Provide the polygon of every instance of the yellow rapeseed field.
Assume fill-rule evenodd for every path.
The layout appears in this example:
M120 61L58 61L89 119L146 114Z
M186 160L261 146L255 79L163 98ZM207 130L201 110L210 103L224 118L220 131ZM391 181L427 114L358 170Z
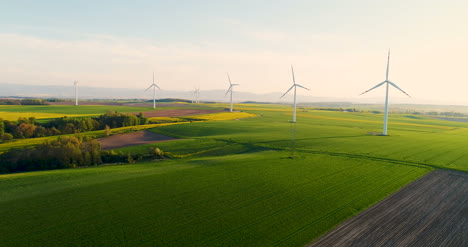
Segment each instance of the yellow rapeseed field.
M243 112L224 112L222 113L216 113L208 114L193 116L190 118L197 119L211 121L230 120L245 118L256 117L257 115L255 114Z
M149 118L150 123L151 122L156 122L154 123L161 122L184 122L188 121L182 118L174 117L151 117L153 118Z

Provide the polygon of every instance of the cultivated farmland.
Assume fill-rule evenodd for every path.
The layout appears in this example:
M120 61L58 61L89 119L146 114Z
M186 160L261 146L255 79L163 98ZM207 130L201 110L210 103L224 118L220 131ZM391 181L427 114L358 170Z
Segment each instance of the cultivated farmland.
M444 168L468 171L468 156L463 148L468 135L468 123L448 121L409 115L390 115L389 136L377 136L368 133L380 132L382 116L378 114L322 111L303 109L298 113L298 124L289 123L290 113L284 106L242 105L253 117L222 121L198 121L156 127L148 131L181 139L171 141L120 148L119 152L146 153L149 147L157 147L172 154L175 159L127 165L97 167L93 168L35 172L0 176L0 214L6 217L0 225L0 242L7 246L74 246L92 245L107 246L301 246L307 244L342 222L388 196L432 170Z
M0 213L2 217L0 242L5 246L68 246L72 245L115 246L272 246L292 246L303 245L344 219L378 201L428 171L423 168L403 166L363 160L348 162L347 158L318 155L296 160L286 159L287 152L264 151L253 153L194 159L183 161L178 160L134 165L3 175L0 181Z
M467 216L468 206L468 173L445 171L439 171L432 172L379 203L357 216L342 224L310 246L430 246L467 246L468 242Z

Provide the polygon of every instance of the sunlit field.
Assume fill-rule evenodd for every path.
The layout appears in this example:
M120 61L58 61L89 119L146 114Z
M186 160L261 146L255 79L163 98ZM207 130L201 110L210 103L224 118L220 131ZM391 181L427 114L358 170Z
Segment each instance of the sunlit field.
M123 148L120 152L143 153L150 147L157 147L172 155L172 159L132 164L0 175L0 213L2 217L0 241L4 246L251 246L304 246L346 219L365 209L430 171L436 169L452 169L468 171L468 155L465 148L468 137L468 123L454 122L407 114L389 115L389 136L381 136L382 114L321 111L306 108L298 111L297 124L290 123L291 115L290 106L246 105L241 106L246 112L204 116L198 118L223 121L196 121L149 128L153 132L182 139Z

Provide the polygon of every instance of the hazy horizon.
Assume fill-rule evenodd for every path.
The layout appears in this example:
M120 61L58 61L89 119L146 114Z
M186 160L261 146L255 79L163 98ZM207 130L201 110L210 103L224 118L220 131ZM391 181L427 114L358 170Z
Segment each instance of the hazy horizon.
M466 30L468 2L453 0L441 3L437 1L329 1L325 2L293 1L284 2L258 1L186 1L182 2L142 1L131 3L104 1L82 1L78 2L42 1L10 2L1 8L0 23L0 47L2 54L0 61L0 83L71 86L76 79L80 86L147 89L155 71L157 84L164 90L189 91L198 86L203 90L227 90L227 71L234 83L242 84L235 90L260 94L286 91L292 83L290 65L294 65L297 82L311 89L300 93L301 95L359 100L384 97L383 87L362 96L357 95L385 79L387 51L391 48L390 74L389 79L411 95L410 102L417 104L429 100L450 104L468 104L465 74L468 34ZM391 101L405 96L396 90L390 90Z

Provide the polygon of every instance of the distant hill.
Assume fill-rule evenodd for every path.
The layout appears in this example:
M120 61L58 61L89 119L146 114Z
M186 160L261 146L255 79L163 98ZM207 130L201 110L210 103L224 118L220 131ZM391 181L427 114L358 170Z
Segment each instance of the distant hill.
M0 98L8 97L12 98L19 97L70 99L74 99L74 89L72 85L64 86L31 85L7 83L0 83ZM144 88L113 88L95 87L79 86L79 99L88 99L151 99L152 93L144 91ZM379 97L368 98L344 98L322 97L316 97L312 95L298 95L298 103L303 104L314 104L320 107L348 107L354 104L372 104L383 105L383 99ZM234 96L235 102L276 103L288 103L292 102L293 98L292 94L288 95L281 99L282 92L275 92L262 94L258 94L249 92L235 91ZM193 96L191 91L157 90L156 95L158 100L168 98L188 102L192 100ZM206 102L229 102L229 97L225 96L225 90L200 90L200 100ZM391 102L391 106L395 104L416 104L439 105L442 103L435 100L429 100L399 97L392 97Z

